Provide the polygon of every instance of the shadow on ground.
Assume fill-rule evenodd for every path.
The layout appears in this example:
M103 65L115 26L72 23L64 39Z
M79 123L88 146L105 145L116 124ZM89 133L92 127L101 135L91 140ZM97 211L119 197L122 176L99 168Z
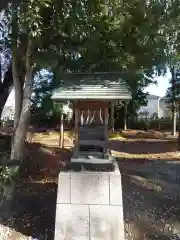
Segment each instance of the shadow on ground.
M166 137L170 135L169 134L168 132L164 132L155 130L151 129L153 130L144 130L146 131L141 130L130 129L126 130L121 130L120 132L121 136L129 139L139 138L150 139L163 139L168 138Z
M39 144L27 144L27 155L30 156L25 162L21 176L19 182L17 186L16 194L14 203L12 207L13 218L6 220L1 221L1 225L7 226L14 230L12 235L10 239L15 240L21 235L25 237L20 239L26 239L25 236L30 236L39 240L54 240L54 230L55 218L56 202L57 182L58 174L60 170L68 161L71 155L71 151L66 149L62 150L52 147L51 148L43 146Z
M119 166L122 176L123 199L124 215L126 239L129 240L153 240L157 239L164 240L176 240L180 239L180 162L172 161L159 161L143 160L145 161L128 160L118 159Z
M177 147L175 141L171 140L167 140L153 139L149 139L144 140L125 141L111 140L109 143L109 145L111 150L119 152L123 152L131 154L153 154L169 152L173 152L177 151Z
M180 239L180 161L156 160L140 159L136 158L129 159L119 158L118 160L119 166L122 176L124 214L126 237L127 240L153 240L157 239L164 240L176 240ZM5 221L1 221L0 224L7 226L14 230L11 240L17 240L21 233L24 236L30 236L39 240L53 240L54 236L54 230L56 202L57 180L60 169L67 165L71 155L71 150L48 147L41 144L33 143L35 144L27 144L27 158L23 167L21 176L17 188L16 195L12 211L14 217ZM118 152L128 152L137 154L148 153L157 153L172 152L175 147L173 142L165 142L157 139L151 142L139 141L130 142L114 141L110 141L110 148Z

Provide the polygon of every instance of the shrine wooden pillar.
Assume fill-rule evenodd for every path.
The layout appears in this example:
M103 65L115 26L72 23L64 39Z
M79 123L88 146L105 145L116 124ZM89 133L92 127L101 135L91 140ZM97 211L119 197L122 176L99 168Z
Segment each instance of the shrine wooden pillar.
M75 135L75 141L74 156L77 157L78 157L79 151L80 142L79 139L80 141L79 136L79 126L80 114L80 110L78 105L77 102L74 104L75 118L75 125L74 129Z
M60 132L59 143L59 147L62 148L64 147L64 116L62 112L61 111L60 122Z
M114 102L111 102L111 129L113 133L114 131Z
M125 102L124 105L124 130L127 130L127 108L128 102Z
M108 145L107 147L108 141L108 126L109 112L109 108L107 107L105 107L104 112L105 110L104 119L105 117L104 124L104 131L105 143L104 152L107 153L108 151Z

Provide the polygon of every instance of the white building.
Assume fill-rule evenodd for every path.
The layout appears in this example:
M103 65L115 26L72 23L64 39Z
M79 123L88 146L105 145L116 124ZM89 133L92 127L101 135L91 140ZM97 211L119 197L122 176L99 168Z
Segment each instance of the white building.
M147 112L148 113L148 117L150 117L154 114L156 113L158 117L158 118L162 118L171 117L171 110L169 109L168 108L167 98L165 97L160 97L156 95L149 94L147 97L147 106L142 107L139 111L139 113L143 113Z
M5 106L2 113L1 118L2 121L14 120L14 116L15 110L13 106L6 106L5 104Z

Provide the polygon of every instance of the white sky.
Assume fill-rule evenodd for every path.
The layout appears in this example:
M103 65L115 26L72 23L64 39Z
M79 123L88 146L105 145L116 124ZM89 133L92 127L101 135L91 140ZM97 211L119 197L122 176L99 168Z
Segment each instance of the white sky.
M156 95L162 97L166 94L166 91L169 86L169 81L171 76L170 73L168 73L164 76L161 76L156 78L157 82L157 86L156 84L148 86L145 90L145 91L150 93L151 94Z
M158 85L152 85L148 86L145 90L145 92L149 92L151 94L156 95L161 97L165 95L166 93L167 88L169 87L169 82L170 74L169 72L164 76L158 77L156 78L158 83L156 84ZM6 104L7 106L14 105L14 92L13 89L8 99Z

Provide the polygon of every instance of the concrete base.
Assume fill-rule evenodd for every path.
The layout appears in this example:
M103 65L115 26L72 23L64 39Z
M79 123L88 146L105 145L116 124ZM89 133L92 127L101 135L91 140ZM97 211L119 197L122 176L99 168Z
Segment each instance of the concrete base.
M71 163L82 163L99 164L112 164L115 160L115 159L111 154L107 153L107 154L100 152L84 152L80 151L78 157L73 156L71 159Z
M115 170L111 172L95 171L69 172L61 172L59 176L56 212L55 235L55 240L124 240L124 231L123 212L122 199L121 176L117 164L115 164Z

